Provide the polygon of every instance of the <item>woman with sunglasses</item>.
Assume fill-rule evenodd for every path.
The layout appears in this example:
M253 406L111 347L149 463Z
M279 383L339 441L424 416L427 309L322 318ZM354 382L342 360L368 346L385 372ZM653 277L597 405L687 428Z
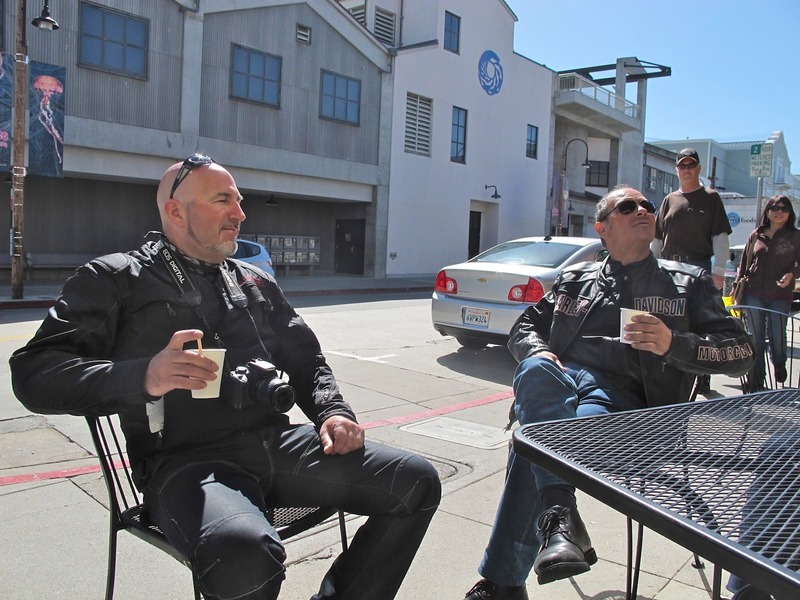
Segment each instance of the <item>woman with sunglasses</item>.
M747 274L749 279L744 298L745 305L788 314L791 308L795 279L800 273L800 234L795 225L795 212L789 197L782 195L776 195L769 199L763 211L759 225L750 235L744 249L738 271L739 278ZM786 317L764 310L750 310L748 314L755 342L756 360L750 383L753 392L764 388L765 360L764 354L767 332L769 332L770 354L776 381L781 383L786 381Z

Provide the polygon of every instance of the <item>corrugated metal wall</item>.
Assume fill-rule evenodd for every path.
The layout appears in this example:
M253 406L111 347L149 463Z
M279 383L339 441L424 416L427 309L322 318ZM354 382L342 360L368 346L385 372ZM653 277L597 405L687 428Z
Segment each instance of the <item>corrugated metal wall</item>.
M295 4L275 7L206 15L204 23L203 75L201 99L201 135L303 153L377 165L381 75L379 70L305 4ZM282 57L281 110L249 102L229 99L231 42ZM353 126L319 118L321 74L320 65L328 70L361 81L361 101L360 126ZM297 22L312 28L312 44L297 42L295 29Z
M57 32L40 32L32 26L28 28L29 54L40 61L66 67L65 111L65 115L168 131L178 131L180 126L180 95L181 56L183 39L183 16L174 2L161 0L142 2L138 0L95 0L94 4L119 10L129 14L142 17L148 21L149 43L147 79L143 80L86 67L79 67L80 1L61 1L51 5L51 12L61 26ZM29 1L28 22L32 17L34 3ZM7 14L12 15L11 7L7 6ZM13 43L13 26L9 41Z

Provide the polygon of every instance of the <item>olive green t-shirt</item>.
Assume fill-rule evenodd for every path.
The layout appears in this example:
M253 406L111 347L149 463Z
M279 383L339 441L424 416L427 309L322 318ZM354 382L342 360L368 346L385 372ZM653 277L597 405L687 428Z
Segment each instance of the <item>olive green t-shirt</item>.
M698 190L687 193L676 191L666 196L656 215L656 238L663 241L662 256L676 255L709 258L714 256L713 237L725 233L730 235L732 231L723 203L718 193L701 186Z

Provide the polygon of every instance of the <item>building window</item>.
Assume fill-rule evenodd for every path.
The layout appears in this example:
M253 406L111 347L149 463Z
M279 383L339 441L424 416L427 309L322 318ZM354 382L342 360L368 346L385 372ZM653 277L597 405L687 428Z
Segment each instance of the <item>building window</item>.
M526 157L537 159L538 154L538 127L529 124L527 127L526 152Z
M590 167L587 173L585 186L602 187L607 188L609 179L609 161L590 161Z
M408 153L430 156L431 150L432 108L433 100L411 93L407 93L406 108L404 150Z
M446 11L445 16L444 43L444 49L459 54L460 34L460 17Z
M343 122L358 125L360 121L360 99L361 81L329 72L322 71L321 116Z
M375 8L375 37L387 46L393 47L395 43L396 17L394 13L390 12L379 7Z
M236 45L232 45L231 92L232 97L264 104L275 107L280 107L281 63L282 58Z
M647 190L656 190L657 182L657 177L658 171L653 167L647 167Z
M144 78L147 76L148 24L146 20L113 10L87 3L82 3L80 17L80 55L79 62L81 66L94 67L126 75Z
M675 175L668 173L662 173L662 194L665 196L673 192L677 188L676 181L677 177Z
M299 42L307 44L311 44L312 28L308 26L297 23L296 28L296 38Z
M454 106L452 113L451 148L450 157L451 162L466 163L466 140L467 118L467 110Z

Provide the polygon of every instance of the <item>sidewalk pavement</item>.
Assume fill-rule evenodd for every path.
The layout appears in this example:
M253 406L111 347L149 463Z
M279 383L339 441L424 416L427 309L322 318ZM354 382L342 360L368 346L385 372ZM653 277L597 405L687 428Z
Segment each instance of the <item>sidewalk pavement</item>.
M427 276L374 278L352 275L301 275L277 276L278 283L288 298L324 294L337 294L337 295L381 292L392 293L433 290L435 274ZM0 281L0 310L14 308L36 308L49 307L58 296L65 279L57 280L32 280L23 282L23 297L19 299L12 299L10 281L6 280Z
M50 598L81 600L103 598L105 584L108 529L107 496L84 420L66 415L39 416L28 413L15 402L10 409L0 410L0 533L4 558L0 563L0 597L27 600ZM443 501L396 600L459 600L479 577L476 571L491 528L504 477L507 448L504 442L491 448L476 448L418 435L392 417L405 414L405 423L420 423L419 409L410 405L403 409L363 411L371 439L420 453L438 467L443 483ZM533 573L527 582L531 599L621 600L625 597L626 527L624 515L579 492L580 511L589 528L600 559L589 573L539 587ZM176 561L124 531L119 535L115 599L120 600L172 600L191 597L191 573ZM693 569L691 552L652 532L646 531L639 589L640 600L702 600L710 598L712 567ZM280 600L307 600L339 551L337 523L328 522L287 542L287 574ZM472 379L456 390L439 376L425 379L427 387L450 390L449 395L432 396L427 405L430 412L477 423L505 423L510 393L505 386L475 391ZM288 295L370 291L430 290L433 278L413 278L377 280L354 277L286 277L279 280ZM11 301L8 284L0 285L0 306L5 308L37 302L52 303L62 283L26 282L24 301ZM737 394L738 380L714 375L712 396ZM351 537L364 518L348 515L348 532ZM353 395L358 398L358 388L350 386Z

